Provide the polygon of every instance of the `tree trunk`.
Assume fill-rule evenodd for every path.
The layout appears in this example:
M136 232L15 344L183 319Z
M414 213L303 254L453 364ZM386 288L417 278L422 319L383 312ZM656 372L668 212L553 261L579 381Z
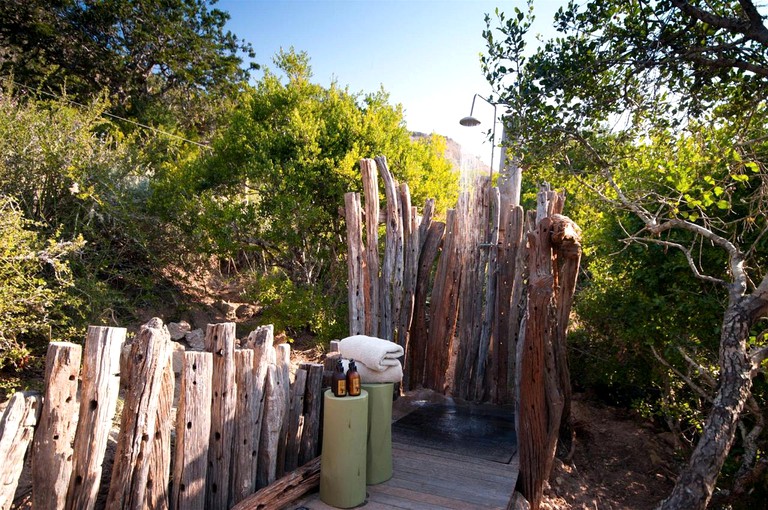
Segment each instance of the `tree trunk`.
M752 383L752 362L748 355L746 342L751 327L768 307L768 301L750 296L732 304L725 312L721 334L720 367L720 382L714 404L706 423L703 432L686 468L682 471L670 496L659 505L659 510L688 510L705 509L711 497L718 476L735 438L739 417L750 395Z

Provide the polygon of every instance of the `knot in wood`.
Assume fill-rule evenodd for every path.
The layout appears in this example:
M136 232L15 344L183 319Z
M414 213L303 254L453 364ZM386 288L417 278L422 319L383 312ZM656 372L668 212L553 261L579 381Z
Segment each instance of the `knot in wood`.
M550 234L550 242L555 247L559 247L567 245L575 245L581 247L582 229L572 220L564 215L556 214L550 217L551 221L549 226Z

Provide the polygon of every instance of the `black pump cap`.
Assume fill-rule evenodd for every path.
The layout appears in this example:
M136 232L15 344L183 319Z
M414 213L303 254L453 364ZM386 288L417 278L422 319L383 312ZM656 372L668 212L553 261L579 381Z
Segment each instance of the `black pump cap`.
M354 359L350 359L349 364L349 369L352 370L356 370L356 365Z

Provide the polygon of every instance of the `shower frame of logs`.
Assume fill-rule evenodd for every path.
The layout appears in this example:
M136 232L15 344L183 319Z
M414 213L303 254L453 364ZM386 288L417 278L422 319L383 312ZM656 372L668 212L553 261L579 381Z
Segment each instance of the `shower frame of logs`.
M394 341L404 348L404 390L424 387L462 399L516 405L516 423L521 470L517 487L535 509L540 504L544 482L548 479L558 439L570 440L570 383L566 349L566 333L581 256L581 229L563 214L564 197L543 183L537 196L537 209L526 214L517 202L519 194L512 179L500 174L497 187L492 187L489 176L477 176L459 196L456 208L447 210L444 222L434 219L434 200L428 199L420 216L412 204L407 183L397 184L384 156L360 161L363 194L352 192L345 194L348 253L349 334L364 334ZM381 177L386 208L380 211L378 173ZM381 223L385 224L383 243L379 237Z

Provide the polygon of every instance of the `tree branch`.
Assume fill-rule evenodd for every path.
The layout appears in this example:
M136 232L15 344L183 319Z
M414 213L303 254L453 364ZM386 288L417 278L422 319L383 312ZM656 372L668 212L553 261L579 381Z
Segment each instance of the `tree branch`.
M653 346L651 346L651 351L656 359L679 377L697 394L706 401L711 404L713 401L711 395L674 367L664 358L660 356Z
M688 16L692 18L717 28L721 28L729 31L743 34L752 39L764 45L768 45L768 31L762 23L762 19L756 9L752 1L748 0L740 0L739 2L744 10L749 20L747 21L733 17L726 17L717 15L699 8L684 0L672 0L672 4Z
M642 242L649 242L664 246L675 248L679 250L684 254L695 277L706 281L723 285L728 285L724 280L703 274L699 270L696 265L690 250L678 243L654 238L635 236L630 236L627 240Z

